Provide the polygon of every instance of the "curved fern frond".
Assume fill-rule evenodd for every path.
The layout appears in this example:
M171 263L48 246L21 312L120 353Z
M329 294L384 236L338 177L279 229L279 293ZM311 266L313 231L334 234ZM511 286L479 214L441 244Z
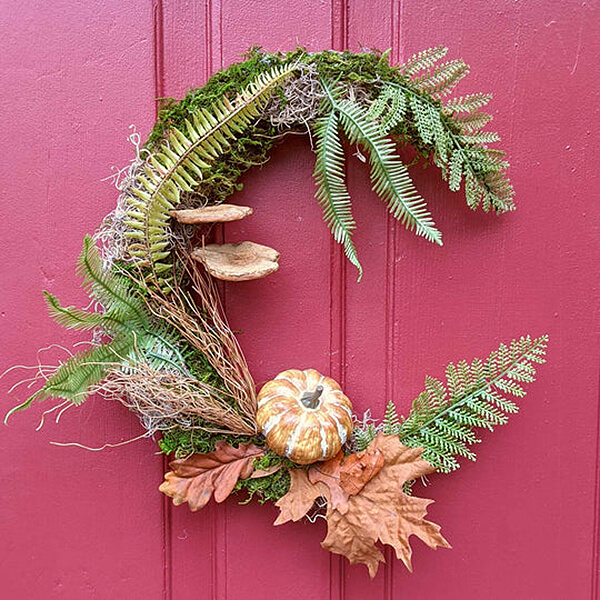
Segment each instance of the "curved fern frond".
M371 166L371 179L374 191L388 204L391 214L409 229L431 241L441 245L441 234L436 228L432 218L426 208L425 202L416 189L409 175L408 170L397 155L393 142L383 135L377 123L368 117L367 111L353 101L340 98L339 92L329 87L326 82L321 81L333 110L339 113L341 124L351 143L357 143L366 148Z
M90 388L103 380L108 369L112 366L123 362L124 358L131 354L135 349L133 336L129 335L95 347L71 357L60 365L51 377L49 377L43 387L21 404L13 408L6 414L4 422L6 423L11 415L15 412L29 407L33 402L53 398L68 400L77 405L83 403L88 397Z
M343 245L346 256L359 271L359 282L363 272L351 237L356 225L351 212L351 199L345 184L343 147L339 135L339 119L336 112L332 111L329 115L318 120L313 127L316 139L316 159L314 175L317 185L317 191L316 196L323 209L324 220L329 226L336 241Z
M125 234L132 242L129 248L130 255L149 268L155 281L167 290L172 265L166 261L170 254L170 242L168 228L169 212L179 204L181 191L192 191L203 178L203 170L207 169L213 161L230 147L230 141L243 132L260 113L260 109L266 104L276 86L295 71L297 66L293 64L275 67L270 71L262 73L233 100L224 96L213 104L210 109L198 108L185 123L186 131L174 128L158 150L149 157L143 174L139 175L131 190L137 198L131 198L126 223L130 228Z
M472 114L475 113L488 104L492 98L492 94L475 93L461 97L453 98L446 103L443 108L444 113L451 117L457 114L462 113Z
M430 377L426 378L424 391L414 400L410 413L397 430L401 441L407 446L424 448L422 457L440 471L449 472L459 468L457 456L475 460L476 456L469 446L481 442L472 429L481 428L493 430L495 426L507 423L509 415L518 412L518 406L506 396L510 395L521 398L527 395L521 383L532 383L535 379L535 365L544 363L548 336L532 339L528 336L513 341L509 346L501 345L497 351L492 352L485 362L478 359L469 364L465 361L447 366L445 383Z
M435 98L439 98L446 95L451 92L454 88L469 72L469 67L462 59L457 59L440 64L429 71L414 79L414 86L422 92L426 93Z
M488 148L487 144L500 140L496 133L479 131L492 119L491 115L478 111L490 101L492 95L479 93L451 99L444 106L440 101L468 72L468 66L461 60L450 61L431 68L445 53L441 47L423 51L398 68L403 77L385 84L381 93L393 98L389 88L396 88L396 93L410 108L410 114L405 117L413 123L416 131L424 144L431 147L434 161L441 169L452 191L457 191L464 179L467 205L474 209L481 205L486 212L492 208L500 213L514 209L514 190L504 172L508 165L503 159L505 153Z
M86 235L83 242L83 248L78 261L77 272L83 279L83 287L90 296L99 302L103 306L106 318L114 321L127 322L130 327L140 329L149 328L150 320L145 308L143 300L138 293L131 289L129 280L111 271L103 271L102 266L102 260L91 236Z
M106 316L105 314L97 312L91 312L71 306L66 307L61 305L57 297L47 291L43 291L46 301L49 313L56 322L67 329L82 330L92 330L100 328L110 331L115 325L119 325L120 322Z

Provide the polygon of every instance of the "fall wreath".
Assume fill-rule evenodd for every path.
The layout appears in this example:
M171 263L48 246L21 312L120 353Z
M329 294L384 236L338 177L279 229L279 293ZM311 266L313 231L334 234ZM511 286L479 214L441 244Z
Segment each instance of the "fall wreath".
M50 397L60 401L44 414L80 404L93 392L119 400L138 415L148 435L159 434L158 446L173 459L160 489L177 505L187 502L192 511L242 490L261 502L274 501L281 510L276 524L322 515L329 528L322 547L366 566L373 577L383 556L377 543L393 545L398 558L411 569L410 535L415 535L431 547L449 547L438 526L424 519L430 501L411 495L411 483L430 473L455 471L459 457L475 459L471 446L479 441L473 430L503 424L518 407L510 397L523 397L523 384L534 380L536 364L543 362L547 338L524 337L502 346L486 359L447 365L445 382L428 377L407 417L399 417L391 400L381 422L354 414L351 401L335 381L313 369L288 369L258 390L220 305L215 279L240 281L268 276L278 269L278 251L249 241L233 244L210 244L212 225L246 218L253 208L224 203L239 186L240 174L267 161L270 149L290 133L309 134L314 148L316 192L325 220L361 279L362 269L352 238L355 223L345 182L342 134L370 166L372 187L397 220L428 241L441 245L441 235L397 151L397 144L410 144L419 158L438 167L453 192L463 186L468 207L501 212L513 209L513 190L505 174L507 165L501 151L488 147L499 137L482 129L492 117L481 110L491 97L480 93L443 100L469 70L463 60L442 61L447 48L439 47L420 52L401 66L390 66L387 52L307 52L301 49L285 54L268 54L253 48L245 60L213 75L204 87L190 91L183 100L165 102L151 134L117 182L120 192L117 204L93 237L86 236L77 267L93 303L89 309L62 306L54 295L45 293L50 313L62 326L92 332L91 346L54 367L38 365L39 390L7 414Z

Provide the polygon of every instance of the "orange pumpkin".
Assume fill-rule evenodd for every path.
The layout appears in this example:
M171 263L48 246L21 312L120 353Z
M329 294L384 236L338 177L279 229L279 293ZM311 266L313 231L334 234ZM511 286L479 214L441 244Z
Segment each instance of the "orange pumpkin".
M309 464L331 458L337 454L353 429L351 402L343 393L338 383L313 369L304 370L290 369L279 374L263 386L258 396L257 424L266 438L267 445L276 453L287 457L299 464Z

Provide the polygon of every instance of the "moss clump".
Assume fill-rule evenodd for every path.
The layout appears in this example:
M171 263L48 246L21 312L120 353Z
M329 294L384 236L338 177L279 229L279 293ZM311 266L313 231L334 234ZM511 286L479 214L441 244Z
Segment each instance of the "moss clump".
M255 469L260 470L266 470L272 467L281 466L281 468L270 475L261 478L251 479L239 480L235 487L234 491L246 491L248 495L247 499L242 502L244 504L249 503L252 499L256 498L261 505L269 501L276 502L289 491L290 481L289 468L301 468L297 464L268 450L265 455L254 462Z
M164 99L157 121L145 146L150 150L156 149L172 127L185 131L185 122L197 108L209 108L223 96L232 98L260 74L270 70L273 66L300 62L315 66L319 74L326 79L359 85L369 92L375 92L381 81L400 77L398 69L389 65L387 53L360 53L327 51L310 54L302 47L286 54L279 53L269 54L256 47L250 50L243 62L233 64L225 70L215 73L203 87L190 90L182 100ZM265 164L268 160L272 147L282 138L282 133L265 120L258 120L255 125L232 143L228 151L212 164L210 171L194 192L194 199L204 204L214 204L224 202L231 194L243 188L239 181L242 174L252 167ZM298 132L306 132L306 123L297 123L289 128Z
M172 455L177 459L186 457L195 453L208 453L214 451L216 442L224 441L233 446L237 446L241 443L253 443L260 446L264 446L264 439L261 435L251 436L234 435L223 433L212 433L198 427L205 427L210 428L211 424L198 419L191 425L195 428L188 429L179 427L164 431L161 438L158 442L159 449L165 454Z

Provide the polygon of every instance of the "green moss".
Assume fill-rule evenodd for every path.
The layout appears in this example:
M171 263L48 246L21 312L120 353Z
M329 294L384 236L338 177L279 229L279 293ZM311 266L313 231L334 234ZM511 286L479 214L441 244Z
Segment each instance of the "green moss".
M276 502L289 491L290 483L290 479L289 470L282 468L271 475L262 478L241 480L237 483L234 491L239 492L243 491L247 492L248 496L245 500L240 503L246 504L255 499L261 504L271 501Z
M270 70L273 66L298 62L315 65L320 75L326 79L361 85L369 92L375 94L382 80L402 79L398 69L389 65L387 52L383 54L377 51L360 53L327 51L309 54L303 47L288 53L265 53L259 48L255 47L248 52L245 60L214 74L203 87L191 89L182 100L164 99L157 121L145 146L154 151L172 127L185 130L185 121L200 107L209 108L222 96L233 97L261 73ZM194 192L195 199L207 204L221 203L243 186L239 183L240 176L253 166L265 164L274 145L281 139L282 134L262 119L232 143L228 151L212 164L210 171ZM289 128L305 133L307 127L303 122ZM278 90L280 96L283 102L282 90Z
M237 446L241 443L253 443L260 446L264 445L264 438L258 435L254 436L246 436L221 433L211 433L199 428L189 429L178 427L163 432L162 437L158 443L159 447L163 453L174 456L174 458L183 458L194 453L205 453L212 452L215 448L215 444L219 441L224 441L233 446ZM198 419L193 425L197 427L214 427L209 423Z

